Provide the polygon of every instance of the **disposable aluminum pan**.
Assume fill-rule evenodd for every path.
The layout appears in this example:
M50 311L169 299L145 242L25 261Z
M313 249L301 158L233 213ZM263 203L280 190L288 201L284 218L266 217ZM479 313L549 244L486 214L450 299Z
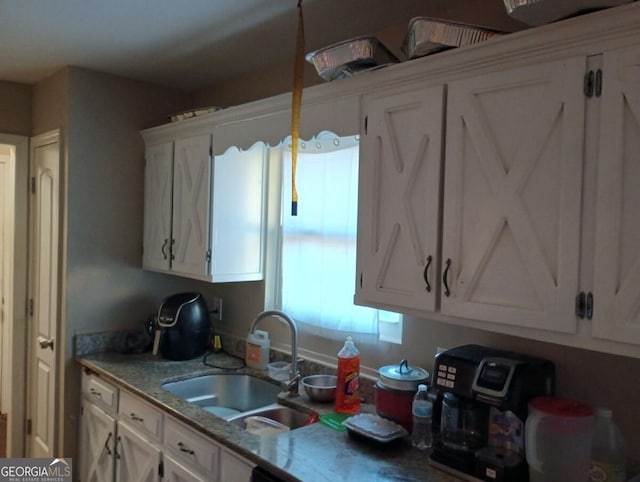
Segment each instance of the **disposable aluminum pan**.
M411 20L408 27L407 35L403 44L403 50L409 59L420 57L442 50L474 44L502 34L501 32L471 25L422 17L416 17Z
M398 62L397 58L382 44L374 37L364 36L343 41L306 54L306 60L314 65L319 76L328 81L352 76L358 73L378 68Z
M581 13L593 10L611 7L629 3L634 0L570 0L566 1L552 0L503 0L508 15L515 19L532 26L537 26L572 16Z

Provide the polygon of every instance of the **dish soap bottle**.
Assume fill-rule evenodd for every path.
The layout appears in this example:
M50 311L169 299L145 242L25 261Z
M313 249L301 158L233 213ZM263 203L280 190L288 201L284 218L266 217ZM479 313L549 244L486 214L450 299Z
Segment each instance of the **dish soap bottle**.
M335 403L335 411L339 413L352 414L358 413L360 409L359 380L360 362L360 352L356 347L351 336L348 336L343 347L338 354L337 381Z
M612 411L607 408L598 408L592 443L591 468L589 480L592 482L624 482L626 479L626 452L624 439L619 429L613 421L612 416Z

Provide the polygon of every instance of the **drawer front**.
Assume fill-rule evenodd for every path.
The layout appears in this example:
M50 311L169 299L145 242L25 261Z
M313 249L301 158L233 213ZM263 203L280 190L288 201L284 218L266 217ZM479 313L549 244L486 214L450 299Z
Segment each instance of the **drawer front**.
M117 412L118 406L118 388L95 375L83 373L82 378L82 393L87 399L113 413Z
M164 445L169 448L176 458L190 467L200 472L206 473L215 480L217 479L220 449L218 445L184 424L172 418L167 417L165 427Z
M133 395L123 390L120 395L119 412L119 418L128 422L130 426L136 428L139 432L152 438L157 441L162 441L163 414L160 410L145 402Z

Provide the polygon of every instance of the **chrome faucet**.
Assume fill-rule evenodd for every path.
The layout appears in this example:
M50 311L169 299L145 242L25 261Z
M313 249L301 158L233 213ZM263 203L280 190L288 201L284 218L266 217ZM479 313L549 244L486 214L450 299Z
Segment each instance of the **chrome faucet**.
M297 326L294 320L284 312L277 310L267 310L258 314L252 323L249 332L250 334L254 332L261 320L262 320L271 316L275 317L289 326L291 333L291 362L289 376L289 381L283 382L283 386L286 388L289 397L298 396L299 383L301 376L297 368L297 345L298 331Z

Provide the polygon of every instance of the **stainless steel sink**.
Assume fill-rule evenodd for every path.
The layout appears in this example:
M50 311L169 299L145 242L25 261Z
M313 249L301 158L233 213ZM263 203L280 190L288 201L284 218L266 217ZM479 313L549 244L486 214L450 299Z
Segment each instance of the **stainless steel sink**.
M307 425L310 421L310 415L289 407L277 404L277 397L281 390L279 386L251 375L241 374L215 374L200 376L180 381L164 383L162 388L185 400L198 406L244 429L246 428L246 419L251 416L262 416L286 425L291 430Z
M162 384L162 388L189 402L199 406L223 418L269 405L274 404L280 391L280 387L267 381L245 374L216 374L201 376L179 381Z
M287 426L291 430L305 426L313 422L310 414L299 411L289 407L277 404L272 405L260 408L226 418L228 421L242 428L246 428L246 419L252 416L261 416L278 422Z

